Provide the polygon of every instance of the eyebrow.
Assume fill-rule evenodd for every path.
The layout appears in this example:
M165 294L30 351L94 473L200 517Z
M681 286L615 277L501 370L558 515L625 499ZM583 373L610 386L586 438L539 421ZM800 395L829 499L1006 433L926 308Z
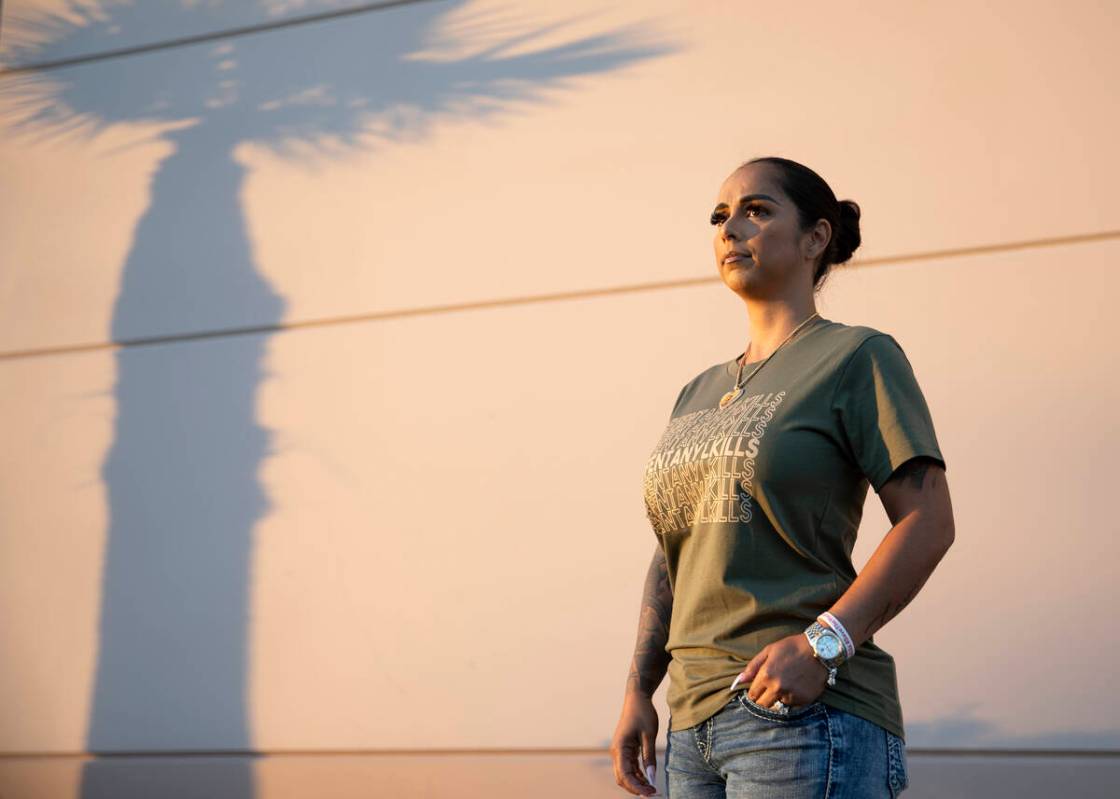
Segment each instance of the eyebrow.
M739 204L742 205L756 199L765 199L777 205L781 205L776 199L766 194L758 193L742 196L739 200ZM714 211L728 208L727 203L720 203L715 206Z

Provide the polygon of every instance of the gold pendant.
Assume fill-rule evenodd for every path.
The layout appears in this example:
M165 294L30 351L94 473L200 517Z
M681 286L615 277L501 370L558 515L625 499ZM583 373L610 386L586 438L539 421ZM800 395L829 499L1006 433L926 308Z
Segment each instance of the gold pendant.
M742 393L742 388L737 387L723 395L719 403L719 407L721 410L726 408L730 404Z

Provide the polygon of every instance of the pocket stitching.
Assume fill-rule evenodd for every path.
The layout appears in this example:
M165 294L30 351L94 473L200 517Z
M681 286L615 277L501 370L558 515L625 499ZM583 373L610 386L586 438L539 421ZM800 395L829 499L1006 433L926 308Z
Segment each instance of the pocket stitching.
M796 721L818 712L824 707L820 699L803 707L796 712L788 715L775 712L759 705L749 698L744 690L738 696L740 706L756 717L775 722L789 722Z
M889 731L885 731L887 736L887 742L889 773L889 786L893 797L909 786L908 776L905 769L901 748L903 744L899 737Z

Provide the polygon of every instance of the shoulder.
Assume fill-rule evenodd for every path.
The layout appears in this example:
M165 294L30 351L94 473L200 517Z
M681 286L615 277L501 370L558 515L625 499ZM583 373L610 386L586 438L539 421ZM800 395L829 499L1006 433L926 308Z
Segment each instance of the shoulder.
M838 346L850 352L854 352L869 341L874 341L877 346L884 343L894 341L894 337L888 332L866 325L851 325L835 322L830 324L827 332L834 343Z
M900 343L890 332L866 325L850 325L834 323L827 332L830 337L830 344L834 349L838 365L843 371L854 361L899 358L908 359Z
M834 402L842 392L850 391L860 395L865 391L885 383L895 385L912 382L916 378L909 357L894 335L887 331L865 325L845 325L833 332L835 339L832 352L836 378Z

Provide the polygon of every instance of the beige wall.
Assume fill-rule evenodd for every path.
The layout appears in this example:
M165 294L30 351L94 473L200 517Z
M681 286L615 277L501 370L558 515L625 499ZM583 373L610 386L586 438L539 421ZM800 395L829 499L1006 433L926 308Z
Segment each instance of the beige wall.
M0 751L604 747L612 734L633 642L642 577L655 542L640 502L641 470L683 382L743 349L746 312L714 276L706 217L721 178L744 158L775 153L806 162L863 208L864 264L835 275L817 303L825 317L892 332L908 353L928 399L947 462L958 541L914 603L876 638L896 658L910 746L1118 749L1120 703L1111 687L1116 657L1117 526L1110 511L1120 385L1115 354L1120 211L1114 76L1120 72L1111 4L1012 3L741 4L736 2L424 3L0 78L0 648ZM106 5L105 20L81 29L64 20L39 44L27 22L63 3L7 0L0 57L10 68L354 5L340 2ZM872 492L856 555L861 566L889 526ZM257 326L265 332L192 339L183 335ZM171 341L113 350L107 342L161 336ZM577 69L549 49L574 43ZM646 282L709 280L641 291ZM483 100L468 96L463 79L485 87Z

